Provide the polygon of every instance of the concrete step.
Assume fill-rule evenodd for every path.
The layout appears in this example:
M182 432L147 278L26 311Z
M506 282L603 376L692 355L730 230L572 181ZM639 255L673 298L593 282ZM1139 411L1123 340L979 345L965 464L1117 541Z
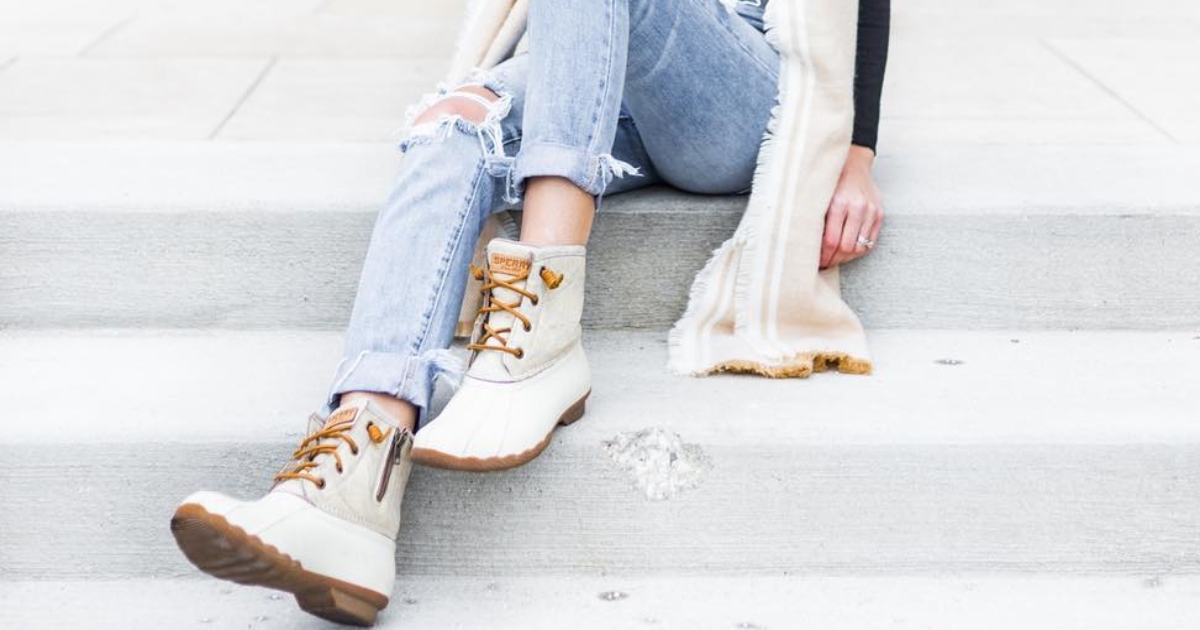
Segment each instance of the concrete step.
M849 630L952 628L960 630L1060 630L1067 627L1094 630L1180 630L1194 627L1200 619L1195 605L1200 586L1198 578L1001 577L971 576L940 578L812 578L785 577L691 578L511 578L500 573L493 578L402 577L376 628L412 630L485 627L497 630L547 630L567 627L589 630L632 629L777 629L809 627ZM288 596L257 588L236 587L214 580L122 580L118 581L45 581L6 583L0 591L0 625L11 628L127 630L174 628L326 628L331 626L299 611Z
M593 333L587 341L596 380L587 417L561 432L545 455L522 469L487 476L417 469L410 484L398 556L401 575L505 576L717 576L946 575L959 572L1147 575L1200 572L1200 389L1200 334L1112 332L945 332L883 331L871 335L879 362L874 376L817 375L813 379L776 381L734 376L694 379L667 375L662 333ZM8 581L176 577L194 574L174 547L166 525L176 502L194 489L211 488L250 498L259 494L299 438L304 416L320 401L339 349L334 333L173 332L8 332L0 335L0 405L10 419L0 437L6 481L0 485L0 564ZM709 465L696 486L654 502L606 452L605 441L656 426L700 448Z
M347 318L373 218L399 160L394 147L373 144L217 143L7 143L0 148L0 327L187 327L340 329ZM888 205L887 229L875 254L845 269L845 294L870 328L986 328L1179 329L1200 326L1200 196L1192 185L1200 162L1196 147L1085 147L961 145L881 158L879 170ZM730 235L739 220L745 198L690 196L658 189L610 198L606 203L591 250L587 326L603 329L664 329L680 315L692 276L715 246Z

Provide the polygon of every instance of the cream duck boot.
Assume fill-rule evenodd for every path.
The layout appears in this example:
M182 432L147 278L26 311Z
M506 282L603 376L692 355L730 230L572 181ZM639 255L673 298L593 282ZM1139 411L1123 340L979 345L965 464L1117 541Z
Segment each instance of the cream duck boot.
M459 389L441 413L416 434L412 454L415 462L435 467L471 471L499 470L519 466L538 456L548 444L555 428L581 418L591 386L590 370L581 343L581 319L584 297L585 248L581 246L536 247L496 238L488 244L485 268L473 269L485 298L470 345L471 363Z
M207 574L242 584L258 585L292 593L304 611L335 622L372 626L378 611L387 606L395 578L395 542L400 522L402 498L410 470L411 434L370 401L339 408L326 419L311 416L308 435L293 454L294 460L275 477L275 486L258 501L242 501L214 492L200 491L182 500L171 521L171 530L186 558Z

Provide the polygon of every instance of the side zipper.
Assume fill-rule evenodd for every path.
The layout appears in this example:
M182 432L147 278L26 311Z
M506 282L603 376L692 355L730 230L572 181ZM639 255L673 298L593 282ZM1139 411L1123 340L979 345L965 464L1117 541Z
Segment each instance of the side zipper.
M386 494L392 474L393 469L399 462L403 448L406 442L412 439L412 434L408 429L402 430L395 430L393 436L389 445L382 472L376 497L376 502L382 502Z

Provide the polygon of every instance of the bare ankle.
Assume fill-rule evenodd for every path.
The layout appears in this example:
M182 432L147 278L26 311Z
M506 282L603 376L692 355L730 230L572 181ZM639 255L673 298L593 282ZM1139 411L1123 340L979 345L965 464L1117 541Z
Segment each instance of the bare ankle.
M570 245L586 245L592 225L595 209L594 198L567 179L556 177L533 177L527 181L520 241L535 246Z
M418 408L409 402L386 394L374 392L356 392L344 392L340 398L340 404L345 405L353 405L365 400L372 402L395 420L396 420L400 427L411 430L415 429L416 422L418 415Z

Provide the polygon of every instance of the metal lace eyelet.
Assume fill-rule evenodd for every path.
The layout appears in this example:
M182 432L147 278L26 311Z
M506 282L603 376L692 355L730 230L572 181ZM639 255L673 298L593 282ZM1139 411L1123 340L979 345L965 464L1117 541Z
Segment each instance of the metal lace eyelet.
M525 353L524 353L523 349L517 349L515 355L517 359L519 359L523 358Z
M526 322L523 326L525 331L529 333L532 329L531 323Z
M532 305L537 306L539 303L539 299L536 295L531 298L531 301Z
M317 481L317 485L318 489L324 489L326 485L326 481L322 478Z

